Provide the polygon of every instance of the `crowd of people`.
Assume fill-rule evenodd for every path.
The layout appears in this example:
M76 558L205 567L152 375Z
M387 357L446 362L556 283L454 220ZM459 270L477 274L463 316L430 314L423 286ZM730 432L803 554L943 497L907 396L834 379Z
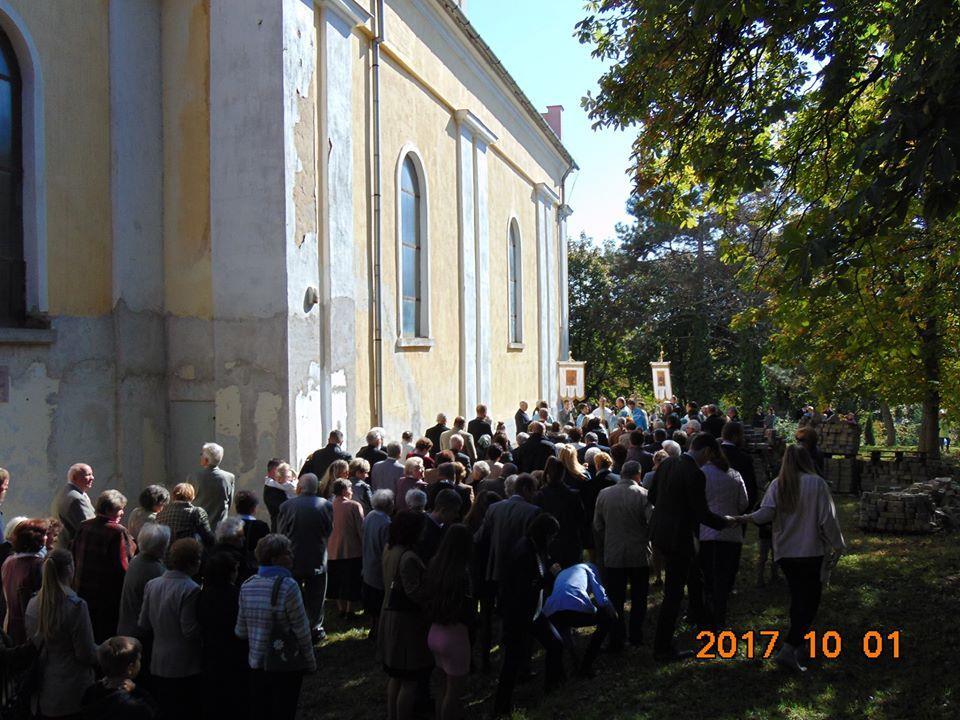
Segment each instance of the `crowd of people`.
M463 717L462 698L469 673L492 671L494 646L502 648L493 712L499 716L511 712L515 684L533 675L534 642L543 648L545 692L561 687L569 672L592 678L599 653L644 645L650 582L664 585L651 645L655 661L668 663L689 656L675 641L684 596L688 622L700 628L724 629L747 524L759 526L759 584L779 566L790 592L790 626L775 660L795 672L805 670L801 639L816 618L822 581L845 547L833 502L817 464L816 431L808 426L785 451L778 475L767 484L744 447L744 424L735 408L664 403L647 410L644 403L618 397L611 406L602 397L596 408L568 403L555 416L547 402L518 405L514 438L479 405L474 419L439 417L417 440L412 432L388 443L381 428L372 428L354 458L343 447L343 434L335 429L298 471L279 458L268 461L262 491L237 490L235 476L223 469L223 448L211 442L202 446L199 471L191 483L144 487L133 510L122 493L108 488L91 500L95 477L89 464L73 464L47 518L12 518L2 529L4 662L23 671L7 697L43 717L196 719L202 716L294 718L304 674L315 671L328 611L366 630L387 679L387 718L402 720L427 711L444 720ZM0 503L12 478L0 468ZM758 411L760 427L770 428L768 415ZM431 700L433 674L443 681ZM575 629L592 628L584 642Z

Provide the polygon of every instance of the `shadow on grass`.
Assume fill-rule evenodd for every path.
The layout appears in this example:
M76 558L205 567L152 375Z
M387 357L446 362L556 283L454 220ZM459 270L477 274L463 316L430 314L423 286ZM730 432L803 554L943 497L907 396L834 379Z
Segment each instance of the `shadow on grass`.
M841 654L837 659L813 659L810 671L798 677L776 669L772 662L738 656L728 660L693 660L670 666L654 665L648 647L600 657L595 680L573 679L557 694L544 698L539 681L519 686L516 693L517 716L530 720L567 719L585 720L687 718L807 719L862 718L877 720L908 718L952 719L960 715L955 649L960 630L960 536L899 536L862 534L855 524L856 501L848 498L837 502L849 548L824 595L815 628L821 633L834 629L843 639ZM347 631L335 621L329 624L330 640L320 653L320 672L304 684L301 718L381 718L385 716L385 679L365 630ZM755 530L748 533L730 619L735 631L786 630L788 597L784 582L755 589L756 563ZM473 674L468 684L466 716L472 719L489 716L497 676ZM889 652L873 661L863 655L862 636L868 631L901 632L900 659L892 659ZM652 587L646 636L651 638L661 594ZM680 640L693 647L692 633L686 632Z

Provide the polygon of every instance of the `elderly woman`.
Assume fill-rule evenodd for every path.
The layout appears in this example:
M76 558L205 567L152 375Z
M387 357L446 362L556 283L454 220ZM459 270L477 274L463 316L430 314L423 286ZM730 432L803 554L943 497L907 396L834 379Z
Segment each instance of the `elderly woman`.
M348 479L352 485L353 497L355 501L359 502L365 515L372 510L372 489L367 480L370 474L371 467L369 462L362 458L356 458L349 463L348 475Z
M328 544L328 582L327 599L336 600L342 617L350 617L353 603L361 600L362 575L363 537L362 529L364 514L361 504L354 500L351 483L347 480L338 480L334 483L333 518L333 528Z
M23 644L27 640L24 622L24 614L29 600L41 586L42 552L44 548L46 529L45 523L41 520L30 520L24 519L14 525L11 537L13 554L4 561L2 568L2 584L6 607L6 614L3 627L15 645Z
M41 668L38 701L39 716L50 718L75 716L80 712L83 694L95 682L94 669L97 663L97 648L86 603L71 587L74 575L74 562L69 550L58 549L51 552L43 562L41 590L27 604L25 623L26 633L41 650L40 659Z
M124 579L130 562L136 551L136 544L128 530L120 524L128 500L117 490L104 490L95 503L95 517L80 524L73 545L76 573L75 585L78 594L88 602L96 642L100 643L116 634Z
M384 593L382 566L382 558L387 542L391 517L394 507L394 493L387 488L374 492L372 500L373 510L364 516L362 530L362 597L365 617L370 617L372 621L369 639L375 639Z
M191 578L201 570L202 546L194 538L183 538L173 543L169 551L168 570L160 577L146 583L138 625L146 632L152 633L151 672L153 676L153 686L165 717L181 720L195 720L200 717L201 706L197 701L202 689L202 675L201 628L198 618L198 607L200 588Z
M317 669L312 645L310 628L299 587L291 572L293 557L290 541L284 535L270 534L257 543L256 555L259 566L258 573L246 581L241 589L235 634L248 641L247 663L250 669L251 717L291 720L295 717L304 671L312 672ZM296 637L296 647L287 648L293 666L284 671L274 670L270 666L272 631L277 620Z
M210 550L207 558L208 562L218 555L223 554L228 556L236 563L238 570L238 576L235 582L237 587L256 571L253 558L249 558L245 550L244 521L239 517L233 516L225 519L219 524L215 533L216 543ZM206 575L206 568L203 574Z
M124 578L120 601L120 608L116 634L123 636L140 636L138 622L142 606L145 586L150 581L164 574L165 568L162 562L170 542L170 527L150 521L141 528L138 545L139 552L131 561Z
M144 523L154 521L157 515L170 500L170 492L161 485L150 485L140 492L138 499L138 507L134 509L127 519L126 526L134 540L137 540L138 535Z
M204 509L193 504L196 497L196 491L193 485L186 483L180 483L174 487L171 496L171 501L157 514L156 522L169 526L171 530L171 542L186 538L192 538L206 546L213 545L214 537L209 521L208 515Z

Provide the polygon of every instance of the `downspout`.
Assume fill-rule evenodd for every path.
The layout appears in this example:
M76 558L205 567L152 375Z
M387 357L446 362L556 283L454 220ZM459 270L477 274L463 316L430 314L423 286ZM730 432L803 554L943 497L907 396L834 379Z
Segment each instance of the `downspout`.
M383 351L382 326L383 322L381 269L382 261L382 170L381 147L380 86L380 47L384 40L384 0L377 0L375 23L375 36L372 41L371 84L373 140L373 292L374 319L373 338L374 360L373 426L381 426L383 419L383 389L382 385Z

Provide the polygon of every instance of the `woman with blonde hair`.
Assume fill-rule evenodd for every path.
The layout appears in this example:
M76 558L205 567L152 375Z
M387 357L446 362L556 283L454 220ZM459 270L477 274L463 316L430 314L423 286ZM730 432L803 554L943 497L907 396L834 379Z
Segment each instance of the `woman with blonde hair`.
M563 482L572 488L579 489L584 483L588 482L591 476L588 468L579 462L577 451L572 445L563 444L558 446L559 452L559 459L564 469L563 478Z
M350 472L350 463L345 460L337 460L332 462L321 479L319 489L319 496L329 500L333 495L333 485L336 480L349 478Z
M834 503L826 482L817 474L814 462L807 450L800 443L786 447L779 475L771 482L757 511L740 517L741 521L749 520L759 525L772 522L774 558L786 577L791 597L789 632L775 660L780 664L795 671L805 670L800 661L801 644L815 617L820 603L822 588L845 546Z
M55 549L43 560L41 589L29 602L26 609L25 622L27 635L39 649L41 670L37 702L40 716L50 718L72 716L80 714L83 694L95 681L94 669L97 663L97 648L86 602L75 593L71 586L74 573L74 562L69 550Z
M182 538L193 538L205 546L212 546L215 540L206 510L193 504L196 494L194 486L188 483L180 483L174 487L171 493L171 501L157 514L156 522L171 527L171 544Z

